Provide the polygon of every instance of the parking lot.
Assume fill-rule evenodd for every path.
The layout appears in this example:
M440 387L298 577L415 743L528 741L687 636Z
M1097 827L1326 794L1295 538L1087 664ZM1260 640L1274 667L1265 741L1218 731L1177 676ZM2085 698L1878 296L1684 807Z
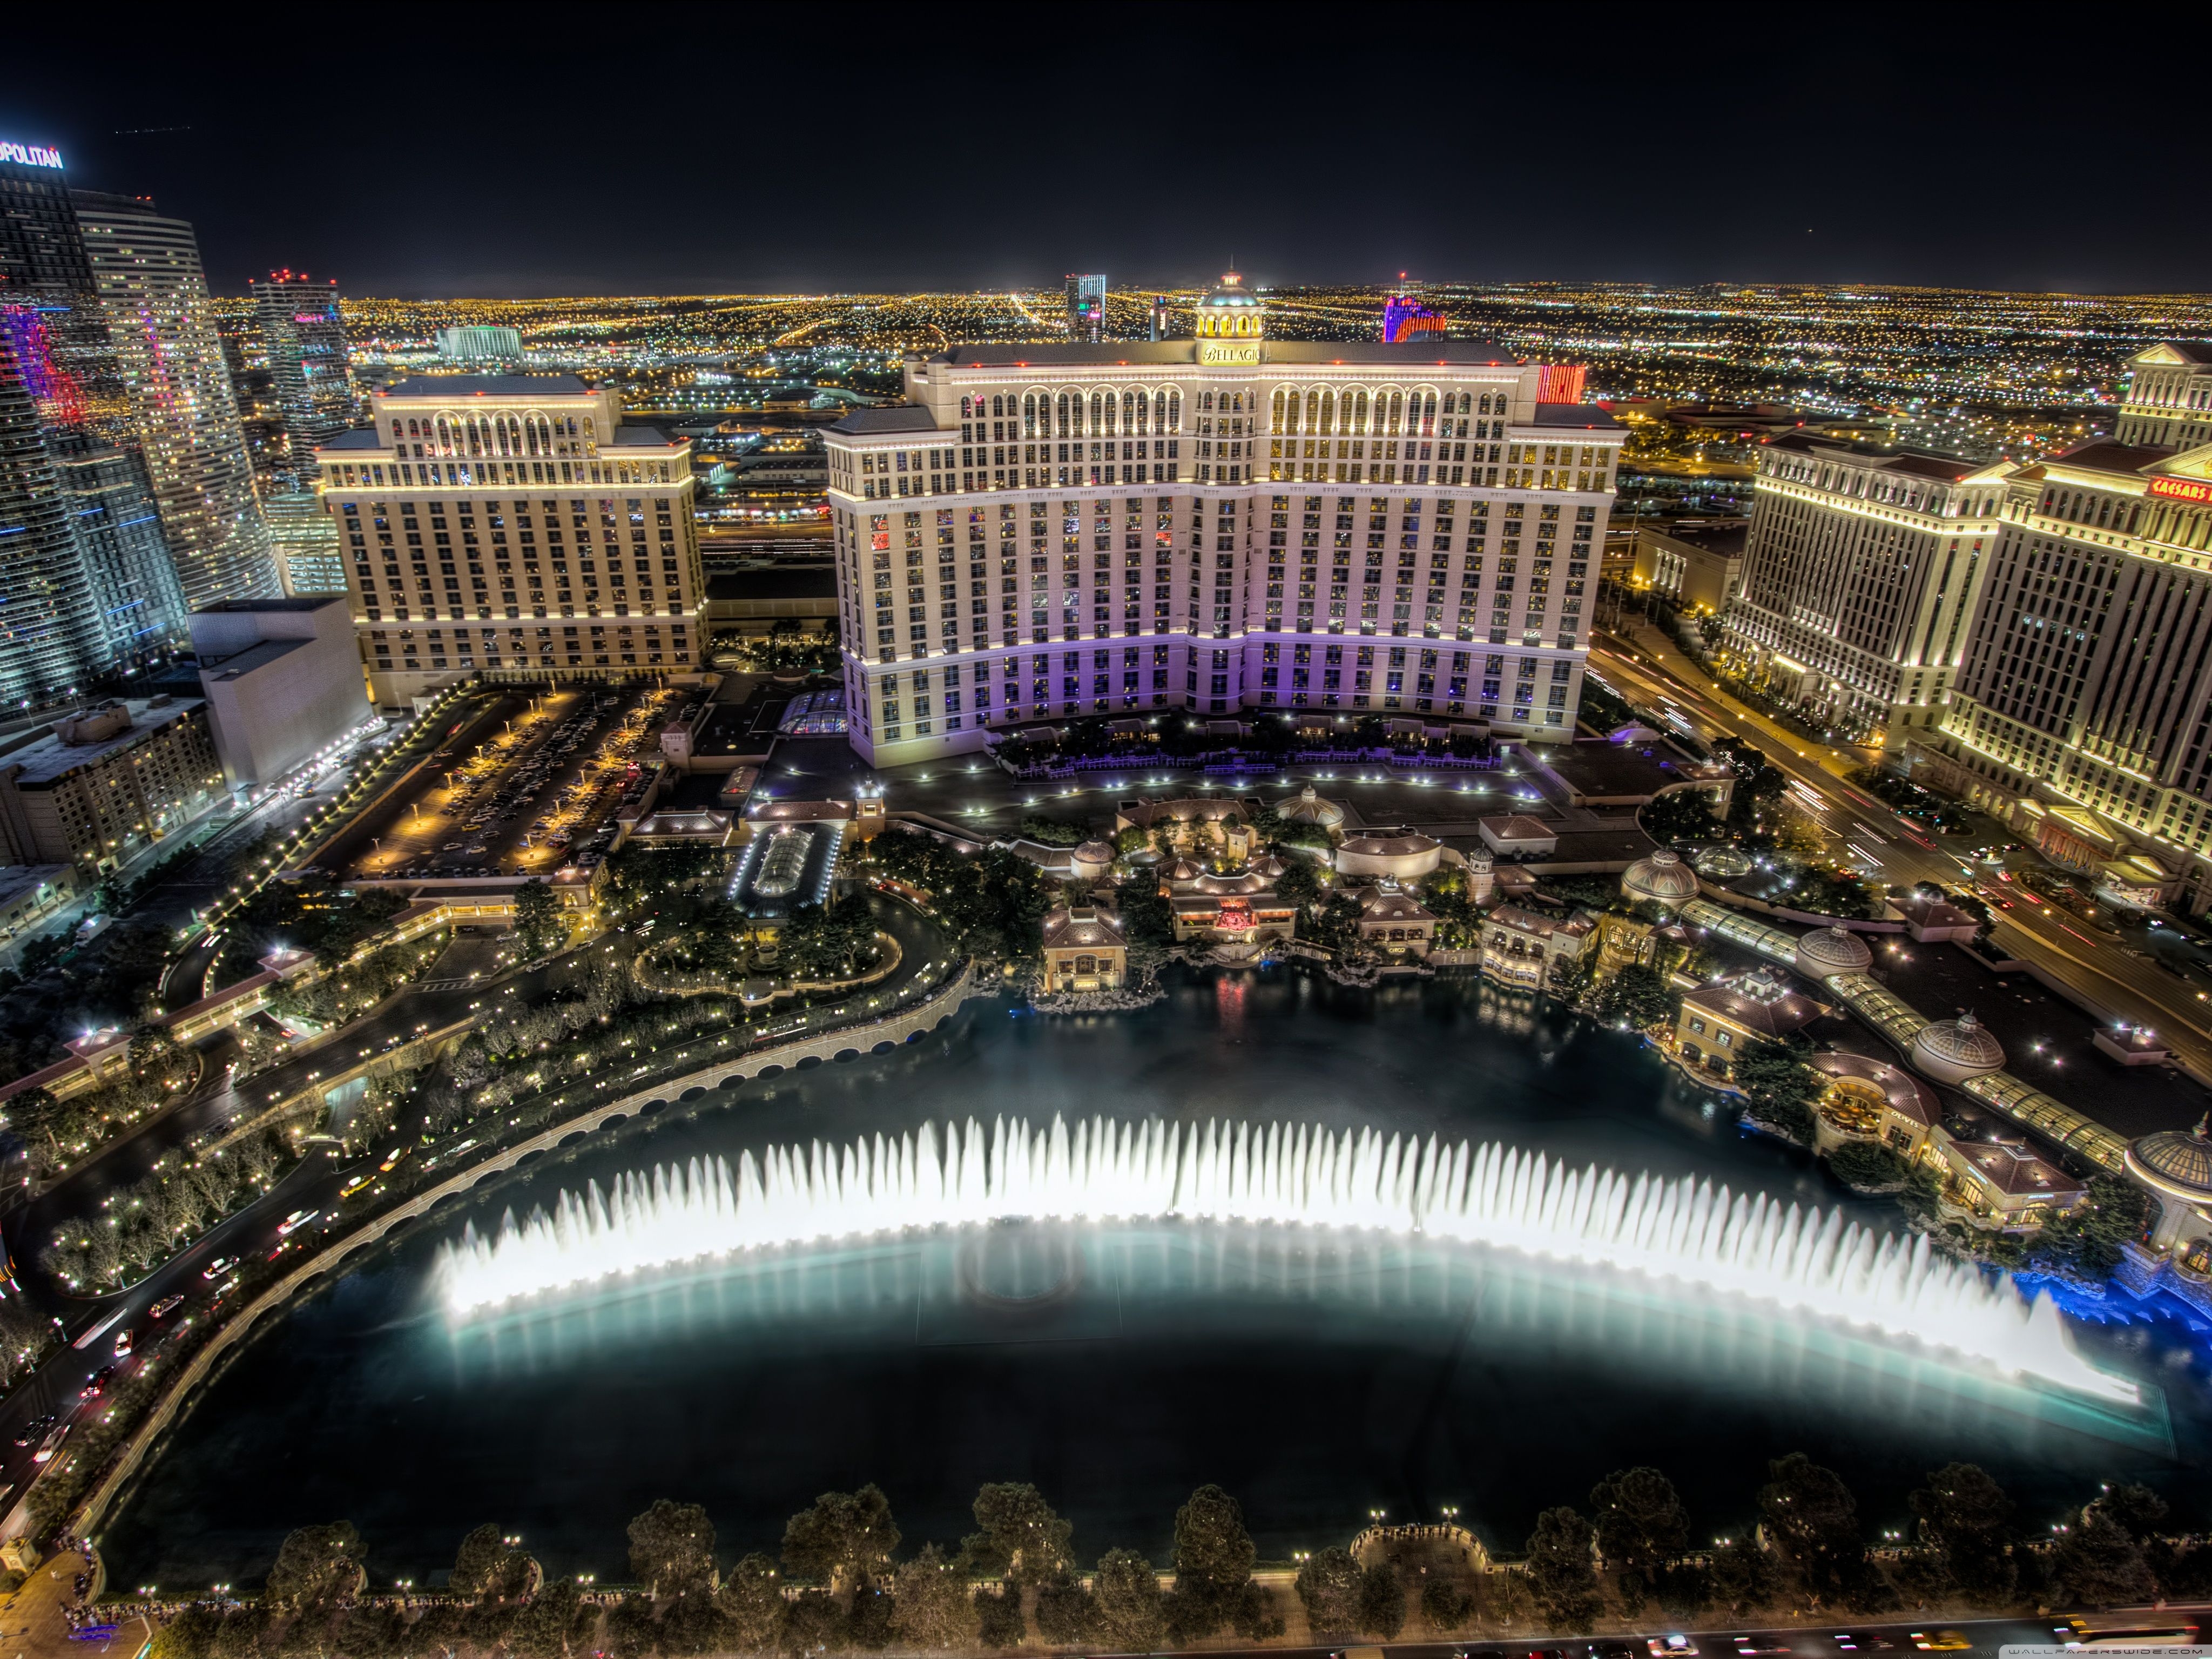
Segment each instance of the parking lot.
M337 871L343 878L399 879L544 875L568 862L594 863L614 837L613 811L643 763L654 756L659 718L680 695L645 685L586 684L518 696L501 716L436 753L408 795L344 847Z

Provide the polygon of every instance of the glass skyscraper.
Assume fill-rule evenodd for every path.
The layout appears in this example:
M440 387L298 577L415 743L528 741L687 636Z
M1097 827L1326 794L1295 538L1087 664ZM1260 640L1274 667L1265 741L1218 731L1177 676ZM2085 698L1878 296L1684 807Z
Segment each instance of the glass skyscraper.
M107 667L161 653L185 638L182 603L138 450L134 415L64 174L57 162L0 161L0 698L18 706L78 691Z
M161 215L149 199L78 191L72 193L90 265L108 316L118 360L135 415L153 491L185 604L193 611L234 599L276 597L281 587L192 229L188 222Z
M318 283L307 273L282 270L251 284L257 322L285 424L289 452L272 470L287 489L312 491L314 480L313 450L354 423L355 406L347 343L335 280Z

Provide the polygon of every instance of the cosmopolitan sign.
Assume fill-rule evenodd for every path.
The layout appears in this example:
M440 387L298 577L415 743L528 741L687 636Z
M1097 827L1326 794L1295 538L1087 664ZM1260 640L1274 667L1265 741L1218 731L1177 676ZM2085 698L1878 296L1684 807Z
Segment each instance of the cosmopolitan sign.
M2202 503L2212 502L2212 480L2190 479L2168 477L2154 477L2148 482L2148 493L2153 496Z
M64 163L59 151L54 148L39 145L27 145L9 141L0 141L0 162L11 161L24 165L63 169Z

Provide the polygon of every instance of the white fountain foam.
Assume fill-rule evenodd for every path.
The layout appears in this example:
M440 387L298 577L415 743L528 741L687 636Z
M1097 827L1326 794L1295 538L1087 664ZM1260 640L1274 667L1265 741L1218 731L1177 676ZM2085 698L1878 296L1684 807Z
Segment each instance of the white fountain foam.
M1021 1218L1067 1220L1183 1218L1379 1230L1498 1248L1695 1285L1894 1337L2115 1401L2136 1401L2134 1385L2094 1369L2075 1351L2048 1291L2029 1298L2009 1279L1934 1254L1925 1236L1905 1237L1846 1222L1843 1216L1695 1181L1568 1166L1515 1148L1279 1123L1131 1124L1100 1118L1071 1127L1056 1116L1047 1131L1000 1119L988 1135L976 1121L916 1133L833 1146L773 1146L761 1154L623 1176L604 1194L594 1182L518 1224L510 1211L489 1240L469 1226L441 1250L437 1273L447 1310L461 1317L535 1294L653 1268L777 1246Z

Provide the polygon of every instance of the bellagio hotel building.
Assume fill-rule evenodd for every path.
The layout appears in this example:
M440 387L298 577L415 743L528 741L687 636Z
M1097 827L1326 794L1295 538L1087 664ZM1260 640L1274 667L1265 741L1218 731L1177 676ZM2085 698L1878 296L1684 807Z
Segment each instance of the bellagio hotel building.
M618 678L697 669L705 644L699 620L704 586L694 520L690 445L648 425L623 422L618 398L567 375L436 375L404 380L372 398L373 426L345 432L316 450L321 502L336 521L364 671L374 702L389 709L464 678Z
M1267 338L1262 307L1233 273L1199 304L1194 339L1164 342L963 346L906 362L904 404L854 412L827 432L851 743L872 764L896 764L980 748L987 728L1080 715L1225 715L1269 708L1325 720L1370 714L1563 741L1572 731L1622 429L1579 396L1581 371L1537 367L1467 343L1288 343Z

